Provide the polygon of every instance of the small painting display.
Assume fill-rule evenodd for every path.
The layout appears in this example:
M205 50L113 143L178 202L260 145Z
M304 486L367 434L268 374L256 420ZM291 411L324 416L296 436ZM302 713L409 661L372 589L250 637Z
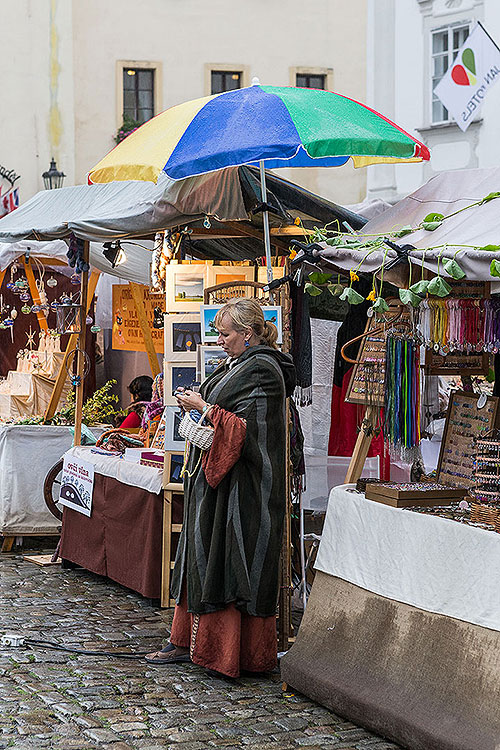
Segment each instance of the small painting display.
M165 451L181 452L184 450L185 442L179 433L179 428L183 415L183 410L177 406L166 406L164 411L165 421L165 436L164 447Z
M177 361L196 361L196 349L201 342L201 331L200 316L197 314L165 314L164 319L165 345L165 359L172 362Z
M175 490L183 490L183 480L181 475L184 462L184 454L177 452L165 452L164 477L164 489Z
M224 305L200 305L201 329L201 339L203 343L216 343L219 335L214 321L217 313Z
M170 313L187 312L197 312L200 304L204 302L204 290L206 282L206 266L199 264L188 265L186 264L172 264L167 267L166 284L166 311Z
M185 389L192 388L197 381L196 366L195 364L180 362L165 362L164 385L164 401L165 405L178 405L174 393L179 387Z
M277 328L278 334L277 344L282 344L283 339L282 324L282 310L281 306L265 306L261 309L263 309L264 317L266 321L274 324Z
M198 372L200 381L202 382L212 374L222 362L226 359L228 355L221 347L215 346L208 346L202 345L198 347Z
M254 279L254 268L251 266L221 266L214 265L206 267L208 271L207 282L207 286L210 287L230 282L233 283L238 284L238 282L253 281Z

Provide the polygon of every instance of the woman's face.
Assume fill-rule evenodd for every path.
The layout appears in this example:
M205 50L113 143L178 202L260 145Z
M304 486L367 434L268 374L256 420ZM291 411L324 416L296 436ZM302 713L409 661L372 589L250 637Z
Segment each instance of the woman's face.
M245 333L234 330L230 316L225 314L217 327L219 332L219 336L217 340L217 344L222 347L225 352L231 357L239 357L245 350Z

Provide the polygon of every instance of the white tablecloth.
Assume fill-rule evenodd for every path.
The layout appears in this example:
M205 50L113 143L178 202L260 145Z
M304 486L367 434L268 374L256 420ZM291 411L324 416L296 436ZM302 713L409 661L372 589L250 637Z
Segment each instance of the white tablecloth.
M92 453L91 447L78 446L70 449L66 455L71 455L75 457L83 459L92 463L96 472L104 476L114 478L125 484L141 488L154 494L160 493L162 486L162 470L132 462L123 459L112 455L108 456L96 453Z
M61 523L47 510L43 495L43 485L46 474L72 444L73 436L69 427L33 425L0 425L0 535L19 536L26 534L57 533Z
M347 491L349 484L334 488L331 492L321 541L315 566L320 571L338 577L382 596L432 612L449 616L474 624L500 631L500 535L450 520L391 507L366 499L363 495Z

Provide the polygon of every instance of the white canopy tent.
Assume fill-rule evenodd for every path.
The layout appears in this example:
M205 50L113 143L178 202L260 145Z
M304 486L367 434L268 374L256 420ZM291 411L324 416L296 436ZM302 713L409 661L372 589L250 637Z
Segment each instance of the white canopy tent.
M446 273L442 266L444 260L455 257L469 279L491 281L490 266L492 260L500 258L500 251L479 249L489 245L500 246L500 198L468 208L472 204L481 200L491 193L500 191L500 167L485 169L459 170L438 174L416 191L381 214L374 217L359 231L359 236L384 236L409 226L416 228L429 213L440 213L446 217L461 209L467 209L443 221L434 231L419 229L393 241L400 246L409 245L413 247L408 257L414 266L423 266L435 273L439 272L446 278ZM318 253L318 257L340 269L347 270L357 265L366 254L364 249L342 249L322 243L322 250ZM363 262L360 270L370 273L376 272L384 262L385 267L399 256L396 250L386 249L373 252ZM427 249L436 246L440 248L431 250Z

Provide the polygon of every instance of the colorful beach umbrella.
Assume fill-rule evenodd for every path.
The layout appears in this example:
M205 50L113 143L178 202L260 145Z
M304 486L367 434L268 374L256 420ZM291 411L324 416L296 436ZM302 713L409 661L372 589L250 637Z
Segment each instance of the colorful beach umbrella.
M293 167L326 167L341 166L351 159L356 167L380 163L398 163L417 162L431 158L427 147L382 115L362 104L343 95L322 90L256 85L186 102L166 110L141 126L105 156L89 173L89 181L95 183L109 182L117 180L143 180L156 181L161 172L176 180L244 164L260 165L264 205L266 196L264 168ZM263 211L267 261L270 269L270 243L267 211Z

